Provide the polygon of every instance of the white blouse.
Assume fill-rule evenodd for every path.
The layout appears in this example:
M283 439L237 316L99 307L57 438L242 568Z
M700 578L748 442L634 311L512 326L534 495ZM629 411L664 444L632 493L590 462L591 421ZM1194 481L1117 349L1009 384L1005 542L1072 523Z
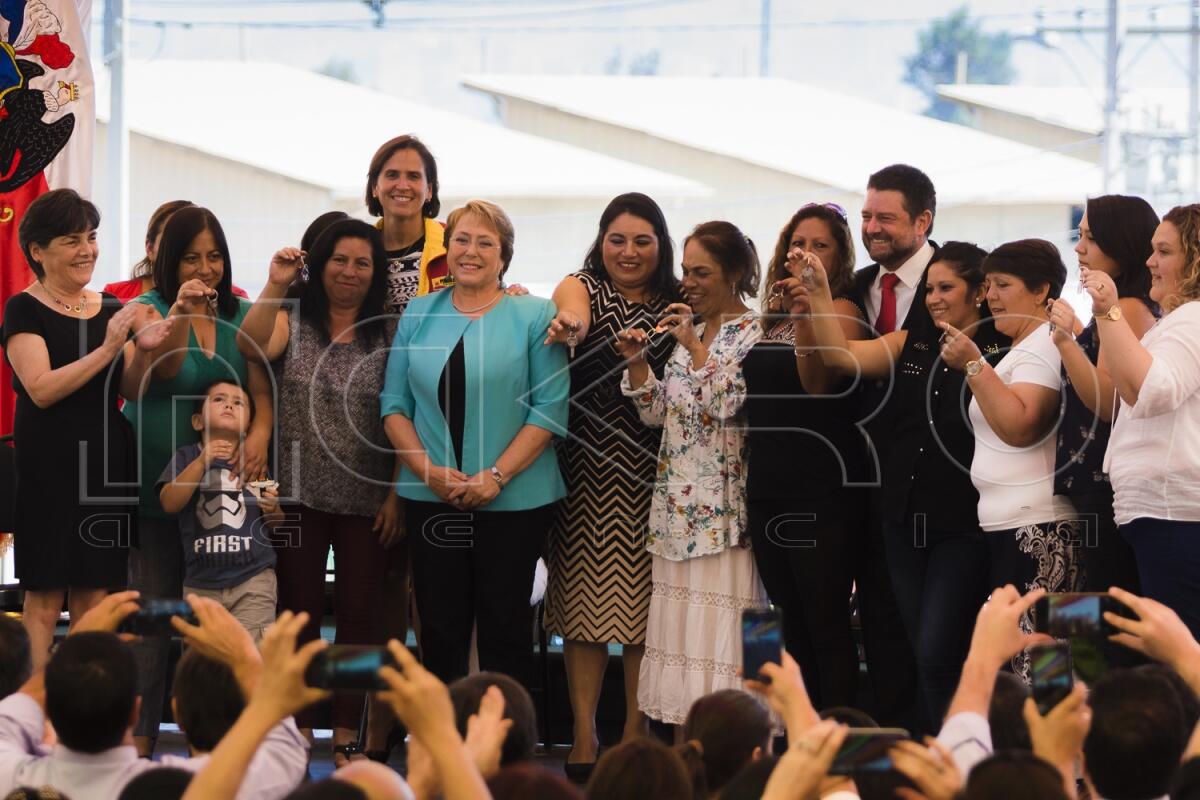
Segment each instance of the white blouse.
M740 362L763 335L756 312L750 311L724 324L710 343L707 362L699 369L693 369L691 355L678 344L664 370L663 381L658 381L652 371L644 384L633 390L627 369L622 377L622 393L632 399L644 425L664 428L649 521L646 549L652 554L675 562L713 554L744 544L746 524L745 442L744 423L739 417L747 393ZM698 324L695 335L702 336L704 325Z
M1113 486L1116 523L1125 524L1141 517L1177 521L1200 521L1200 347L1200 300L1181 305L1148 330L1141 342L1154 358L1133 406L1122 400L1104 460Z
M969 407L969 418L975 434L975 447L971 468L971 478L979 493L978 516L983 531L1001 531L1063 519L1067 511L1054 501L1053 480L1055 469L1056 429L1050 431L1037 442L1026 447L1015 447L1003 442L988 423L976 399L972 397ZM1048 324L1043 323L1009 351L993 369L1006 385L1027 383L1059 391L1061 385L1061 358L1050 336Z

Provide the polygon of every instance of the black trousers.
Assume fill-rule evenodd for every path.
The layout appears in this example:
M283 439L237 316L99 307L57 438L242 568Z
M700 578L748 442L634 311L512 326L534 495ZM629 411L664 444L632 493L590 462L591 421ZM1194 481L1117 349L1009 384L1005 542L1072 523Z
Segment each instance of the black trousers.
M872 489L870 493L869 512L866 524L859 526L853 549L853 571L857 591L862 637L868 674L874 701L870 709L872 715L881 725L919 729L917 694L917 670L915 657L893 588L884 539L880 489Z
M782 610L785 647L800 667L815 707L855 706L858 671L857 651L851 628L849 603L852 587L851 562L851 539L856 525L854 504L846 500L820 508L792 500L760 500L747 503L748 524L752 539L752 550L761 580L772 603Z
M477 511L463 512L449 505L409 501L406 505L406 520L410 541L414 592L420 621L420 645L424 666L447 683L467 675L472 628L475 629L480 669L508 674L529 688L532 671L533 641L533 610L530 604L537 559L541 556L553 515L553 505L512 512Z
M1134 550L1121 534L1115 521L1111 494L1095 494L1070 497L1076 511L1075 517L1082 526L1082 556L1085 569L1084 590L1091 592L1106 592L1111 586L1117 586L1137 595L1141 595L1140 579Z

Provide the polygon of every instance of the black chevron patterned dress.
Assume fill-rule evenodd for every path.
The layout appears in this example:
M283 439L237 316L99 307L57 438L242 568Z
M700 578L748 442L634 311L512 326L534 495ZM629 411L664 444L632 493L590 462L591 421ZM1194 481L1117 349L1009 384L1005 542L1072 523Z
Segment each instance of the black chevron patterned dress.
M559 461L569 494L560 502L550 536L545 625L550 632L572 640L601 643L644 644L651 586L651 559L644 546L661 433L642 424L631 401L622 396L619 387L624 364L613 345L618 331L633 327L652 327L673 297L649 304L631 303L608 282L583 271L572 274L586 285L590 299L591 325L571 364L570 436L559 440ZM676 340L666 334L654 337L648 359L653 370L660 375Z

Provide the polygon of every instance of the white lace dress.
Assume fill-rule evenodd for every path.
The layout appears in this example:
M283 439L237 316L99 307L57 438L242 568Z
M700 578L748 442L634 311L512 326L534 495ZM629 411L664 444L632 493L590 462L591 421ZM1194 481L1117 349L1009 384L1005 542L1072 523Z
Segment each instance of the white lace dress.
M634 391L626 372L621 391L632 398L645 424L664 427L646 547L652 555L652 587L644 657L639 674L638 707L651 718L673 724L682 724L693 701L716 690L741 688L741 611L768 603L744 536L746 525L745 490L745 441L741 411L746 392L740 362L763 334L755 313L749 312L724 324L710 345L707 363L696 371L685 348L676 347L660 382L652 376Z

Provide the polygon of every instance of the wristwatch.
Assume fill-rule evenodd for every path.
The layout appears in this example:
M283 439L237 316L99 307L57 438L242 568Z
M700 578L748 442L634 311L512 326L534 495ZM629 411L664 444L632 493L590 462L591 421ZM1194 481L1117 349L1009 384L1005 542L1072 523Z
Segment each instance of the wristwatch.
M1098 318L1110 320L1111 321L1120 321L1123 315L1120 307L1118 304L1114 304L1109 308L1107 312Z
M978 375L982 370L985 362L981 359L977 359L966 362L964 369L965 373L968 378Z
M490 469L491 476L501 490L504 488L504 476L497 466L492 466Z

